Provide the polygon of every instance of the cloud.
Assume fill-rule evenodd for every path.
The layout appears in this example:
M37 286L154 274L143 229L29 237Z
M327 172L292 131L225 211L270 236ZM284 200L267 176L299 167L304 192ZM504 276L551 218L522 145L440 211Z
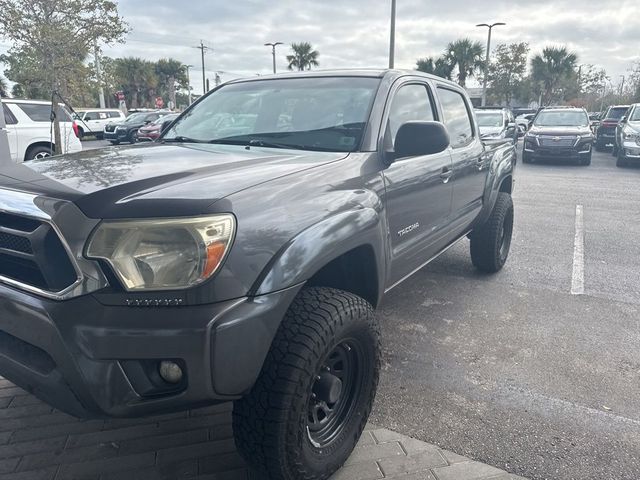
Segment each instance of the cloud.
M151 3L134 0L119 0L119 10L133 28L126 44L104 48L107 54L113 56L129 55L152 59L170 56L193 66L192 82L197 91L200 87L200 52L195 47L202 39L211 49L205 57L207 76L212 79L217 71L223 72L222 78L269 73L271 69L271 50L263 43L277 41L287 43L309 41L320 53L320 68L385 67L388 61L390 0L314 0L283 0L275 2L252 0L193 0L186 2L171 0L155 0ZM416 58L442 54L448 42L465 36L486 44L486 29L474 27L478 23L501 21L508 25L494 29L492 45L525 40L530 43L532 54L539 53L545 45L564 45L579 54L579 62L603 66L614 81L640 58L640 17L637 13L637 0L581 0L578 7L575 0L541 0L534 2L502 0L397 0L396 67L414 69ZM287 45L278 47L277 65L279 70L286 69Z

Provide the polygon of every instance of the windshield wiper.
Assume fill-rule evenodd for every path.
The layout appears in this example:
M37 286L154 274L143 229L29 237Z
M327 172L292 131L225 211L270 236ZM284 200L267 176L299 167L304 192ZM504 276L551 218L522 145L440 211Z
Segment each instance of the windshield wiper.
M177 136L175 137L161 139L164 141L162 142L171 143L207 143L207 142L200 140L184 136Z

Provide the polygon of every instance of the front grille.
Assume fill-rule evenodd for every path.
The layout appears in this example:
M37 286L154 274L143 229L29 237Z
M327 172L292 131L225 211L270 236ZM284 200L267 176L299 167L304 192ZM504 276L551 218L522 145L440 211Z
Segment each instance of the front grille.
M577 137L560 137L556 136L554 137L551 136L547 137L539 137L540 146L545 147L556 147L561 148L572 147L576 143Z
M47 223L17 215L0 212L0 277L22 285L36 288L49 293L56 293L62 291L76 282L78 277L73 264L61 240L53 227Z
M601 135L614 135L615 133L616 127L602 126L602 125L598 127L598 133Z
M33 252L31 245L31 243L28 238L23 237L0 231L0 250L8 250L16 252L20 252L28 254L32 254Z

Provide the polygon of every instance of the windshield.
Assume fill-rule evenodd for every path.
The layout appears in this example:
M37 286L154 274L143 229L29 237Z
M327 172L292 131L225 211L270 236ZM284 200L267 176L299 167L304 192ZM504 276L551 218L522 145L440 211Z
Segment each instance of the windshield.
M585 112L572 110L547 110L539 113L535 120L534 125L539 126L589 126L589 119Z
M373 99L379 84L379 79L366 77L335 77L329 78L280 79L237 83L224 86L203 100L181 118L164 136L165 141L189 141L249 145L308 150L349 152L359 148Z
M178 117L180 115L176 114L170 114L160 117L151 123L154 125L158 125L168 121L172 121Z
M605 119L609 119L618 120L622 118L628 110L628 108L626 107L612 107L608 111Z
M129 116L128 116L124 122L125 123L131 123L144 122L144 120L147 114L145 113L135 113Z
M477 112L476 112L478 124L481 127L502 127L504 124L504 122L502 113Z

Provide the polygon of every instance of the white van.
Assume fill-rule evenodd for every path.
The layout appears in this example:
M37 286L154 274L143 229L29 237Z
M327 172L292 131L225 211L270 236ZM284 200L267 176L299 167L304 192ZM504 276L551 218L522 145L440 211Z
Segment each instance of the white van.
M116 109L82 109L77 111L77 116L75 119L78 125L78 130L81 140L86 135L95 135L98 139L102 139L104 127L111 122L116 123L122 121L126 118L125 114L121 111Z
M51 122L51 102L31 100L3 99L2 105L7 132L10 154L12 161L18 163L25 161L44 158L52 156L53 129ZM61 105L62 117L60 123L63 154L82 151L82 145L76 132L77 126L67 111Z

